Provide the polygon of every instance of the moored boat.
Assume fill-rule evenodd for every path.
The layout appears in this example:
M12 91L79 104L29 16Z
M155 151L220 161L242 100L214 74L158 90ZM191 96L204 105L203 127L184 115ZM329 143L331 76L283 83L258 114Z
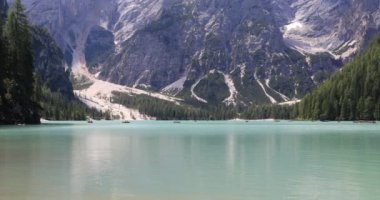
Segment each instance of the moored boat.
M93 124L91 123L93 123L93 119L91 117L87 116L86 119L87 117L87 123Z

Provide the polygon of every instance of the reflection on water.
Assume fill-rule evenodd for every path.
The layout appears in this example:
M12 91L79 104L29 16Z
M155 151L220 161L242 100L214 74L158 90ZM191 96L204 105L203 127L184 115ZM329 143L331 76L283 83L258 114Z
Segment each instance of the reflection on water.
M123 125L102 123L92 126L78 124L73 126L53 126L8 128L0 130L0 199L19 200L28 199L32 200L65 199L75 200L162 199L168 200L207 199L365 199L376 199L380 194L380 170L380 126L361 126L345 123L338 125L334 124L288 123L273 123L265 122L253 124L233 123L183 123L174 128L171 122L139 122L127 126Z
M226 138L227 140L226 145L226 162L228 174L233 174L236 162L235 164L235 154L236 156L235 147L236 142L235 135L233 134L228 134Z
M86 192L87 188L86 187L87 182L91 182L94 187L101 189L103 184L106 184L108 180L106 175L110 172L111 168L111 161L112 157L111 146L112 145L111 136L107 134L94 133L92 134L83 135L79 134L73 134L74 142L71 147L71 166L70 171L71 180L70 185L72 193L79 195Z

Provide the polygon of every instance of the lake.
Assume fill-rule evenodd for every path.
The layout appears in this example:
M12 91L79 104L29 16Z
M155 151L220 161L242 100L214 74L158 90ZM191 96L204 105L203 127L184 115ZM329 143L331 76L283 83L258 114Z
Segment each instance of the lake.
M235 200L268 199L272 200L291 199L325 199L337 200L380 199L380 124L355 124L351 122L282 122L278 123L262 121L240 122L183 122L177 125L172 122L149 121L124 124L120 122L96 122L92 124L81 122L52 122L39 126L10 126L0 127L0 199L9 200L198 200Z

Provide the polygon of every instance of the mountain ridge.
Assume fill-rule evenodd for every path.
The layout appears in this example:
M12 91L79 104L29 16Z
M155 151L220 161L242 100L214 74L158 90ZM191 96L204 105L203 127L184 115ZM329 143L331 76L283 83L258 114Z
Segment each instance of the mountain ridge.
M44 24L50 31L64 50L66 61L71 66L84 65L101 79L115 83L147 90L159 91L192 101L204 102L198 96L207 96L213 92L205 86L204 94L194 94L198 81L205 79L214 70L220 71L226 79L216 82L224 90L220 93L228 92L236 97L235 102L228 102L244 105L272 103L301 98L328 78L330 74L339 69L345 61L365 46L367 42L378 29L380 22L378 2L372 0L360 1L352 0L348 1L292 0L284 1L270 0L210 1L206 2L197 0L185 1L178 0L112 1L84 1L80 4L68 1L24 0L29 9L28 14L35 24ZM321 39L326 42L316 45L321 51L311 51L302 45L295 45L294 41L311 41L311 45ZM104 57L100 59L93 59L97 54L85 49L91 47L104 46L110 47L108 52L100 52ZM103 38L98 35L112 35L114 41ZM48 16L40 17L47 14L40 12L42 7L49 11ZM347 17L353 11L358 11L353 17ZM236 95L229 92L236 87ZM322 13L323 8L329 8ZM223 98L218 103L223 103Z

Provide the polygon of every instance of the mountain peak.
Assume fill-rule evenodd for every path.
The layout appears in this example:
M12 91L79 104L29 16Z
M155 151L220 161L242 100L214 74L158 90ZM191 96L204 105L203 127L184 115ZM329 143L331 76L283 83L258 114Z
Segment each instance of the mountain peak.
M127 86L156 91L166 92L175 85L174 94L183 99L203 103L218 99L218 103L223 103L223 97L233 95L236 101L246 105L279 102L300 98L321 83L333 72L340 68L343 64L342 60L347 60L363 48L378 30L380 23L380 15L379 2L372 0L310 0L243 0L239 1L223 0L202 1L198 0L151 0L137 1L114 0L110 1L100 0L90 1L24 0L30 17L34 23L46 26L63 50L68 65L79 64L88 68L91 73L97 74L100 79ZM225 94L219 97L212 96L211 85L202 85L211 82ZM224 76L209 75L210 70L220 71ZM224 80L229 76L236 91L231 94L232 83ZM197 96L206 101L198 101Z

